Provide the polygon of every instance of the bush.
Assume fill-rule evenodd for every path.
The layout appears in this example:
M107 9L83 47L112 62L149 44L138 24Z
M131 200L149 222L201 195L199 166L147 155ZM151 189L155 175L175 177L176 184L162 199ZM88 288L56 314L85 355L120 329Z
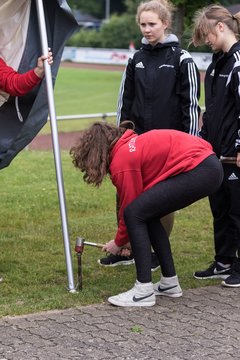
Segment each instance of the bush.
M101 47L101 39L100 32L96 30L87 30L81 29L80 31L76 33L68 40L67 44L68 46L81 47L97 47L95 48Z
M124 15L120 17L115 15L113 15L108 23L106 23L101 27L99 31L93 30L86 30L82 29L77 33L70 38L67 43L68 46L85 47L108 48L113 48L128 49L131 41L135 44L135 47L139 48L141 40L141 35L138 26L135 21L135 16L129 15Z
M102 47L107 48L128 48L130 41L133 41L136 47L140 47L139 46L141 39L139 28L135 21L135 16L129 15L124 15L120 17L118 16L112 16L109 22L103 25L100 31L102 43Z

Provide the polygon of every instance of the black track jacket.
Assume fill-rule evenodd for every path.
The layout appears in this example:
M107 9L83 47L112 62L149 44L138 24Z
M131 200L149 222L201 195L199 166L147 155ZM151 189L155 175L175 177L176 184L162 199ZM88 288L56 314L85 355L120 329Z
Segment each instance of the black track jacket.
M197 135L200 109L199 110L198 101L200 93L200 79L199 72L190 54L186 51L180 48L178 40L175 35L170 35L166 38L164 43L159 43L155 46L149 45L144 37L142 41L142 48L134 54L133 58L129 60L128 64L122 78L118 102L117 120L118 124L125 120L132 120L136 125L135 131L139 134L154 129L174 129L187 132L193 135Z
M211 143L218 157L221 156L236 156L238 150L240 152L240 122L239 118L240 112L240 42L236 42L227 53L220 52L213 55L212 61L207 70L205 78L205 100L206 110L203 116L203 125L199 135Z

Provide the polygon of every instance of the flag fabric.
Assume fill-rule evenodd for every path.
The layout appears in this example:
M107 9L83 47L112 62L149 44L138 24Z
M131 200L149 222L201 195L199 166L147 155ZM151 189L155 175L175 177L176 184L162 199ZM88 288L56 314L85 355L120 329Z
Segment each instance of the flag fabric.
M48 113L48 103L45 79L43 79L39 86L35 87L31 92L21 97L12 97L0 90L0 169L8 166L17 154L30 143L47 121ZM36 5L35 0L1 0L0 5L0 55L8 65L12 67L18 72L23 73L35 67L37 62L37 58L42 54ZM43 0L48 41L48 45L52 50L54 58L54 62L51 68L53 85L55 82L65 42L78 28L78 24L65 0Z

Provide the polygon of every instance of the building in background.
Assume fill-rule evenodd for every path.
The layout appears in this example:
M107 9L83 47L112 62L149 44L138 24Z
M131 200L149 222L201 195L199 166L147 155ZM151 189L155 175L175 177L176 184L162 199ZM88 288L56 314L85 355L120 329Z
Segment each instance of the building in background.
M87 13L83 13L81 10L73 9L72 11L76 20L77 20L79 26L82 28L86 30L93 30L91 29L98 30L101 26L102 20L101 20L96 17L92 15Z

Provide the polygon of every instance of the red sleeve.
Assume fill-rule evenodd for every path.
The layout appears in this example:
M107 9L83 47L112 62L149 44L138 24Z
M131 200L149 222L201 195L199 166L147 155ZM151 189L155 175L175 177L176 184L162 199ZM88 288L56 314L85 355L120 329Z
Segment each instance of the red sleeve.
M120 202L119 219L119 223L117 232L115 238L115 242L117 246L122 246L129 242L129 240L126 226L123 218L124 210L128 204L130 204L139 194L143 192L142 175L140 171L132 170L121 172L115 175L112 179L113 184L116 186Z
M35 73L34 70L30 70L24 74L20 74L10 67L1 59L0 60L0 89L13 96L21 96L27 93L32 90L32 88L38 84L41 80Z

